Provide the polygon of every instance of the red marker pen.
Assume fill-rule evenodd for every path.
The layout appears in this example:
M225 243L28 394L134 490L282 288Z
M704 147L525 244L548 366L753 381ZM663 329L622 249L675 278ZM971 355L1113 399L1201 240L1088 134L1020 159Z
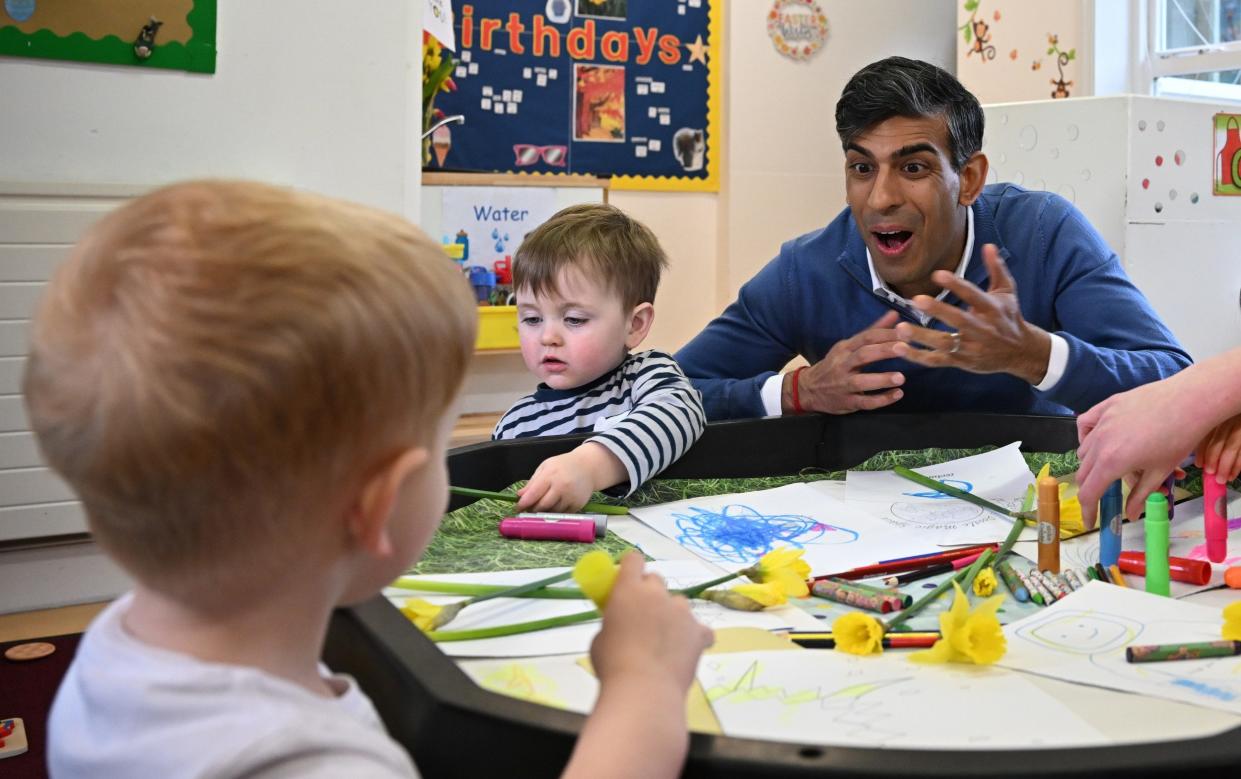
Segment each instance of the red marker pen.
M1206 585L1210 580L1212 572L1212 565L1207 561L1188 558L1174 557L1169 557L1169 571L1171 580L1199 586ZM1119 554L1118 566L1123 572L1145 577L1146 571L1145 552L1125 551Z
M515 539L590 542L595 540L595 524L593 520L585 519L537 519L508 517L499 522L499 531L502 536Z

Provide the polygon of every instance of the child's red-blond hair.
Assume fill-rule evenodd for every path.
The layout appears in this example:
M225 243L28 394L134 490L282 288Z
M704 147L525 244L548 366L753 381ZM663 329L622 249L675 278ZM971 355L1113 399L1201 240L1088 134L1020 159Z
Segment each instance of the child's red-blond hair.
M344 531L317 527L384 458L406 446L429 443L459 389L473 346L477 316L468 285L437 245L403 219L370 208L253 182L203 181L168 186L121 207L88 231L50 283L32 328L32 343L23 386L31 422L45 457L79 494L98 542L141 582L181 600L227 598L243 580L248 587L274 582L299 554L305 539Z

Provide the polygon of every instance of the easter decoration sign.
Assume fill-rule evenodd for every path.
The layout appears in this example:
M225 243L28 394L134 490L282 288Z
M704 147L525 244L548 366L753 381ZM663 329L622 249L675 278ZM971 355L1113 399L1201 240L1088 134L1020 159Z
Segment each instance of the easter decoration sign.
M424 170L548 174L577 174L611 178L611 188L710 191L719 190L720 50L723 0L476 0L456 6L453 23L456 51L443 50L441 56L452 58L451 87L435 96L435 118L461 115L465 121L437 129Z

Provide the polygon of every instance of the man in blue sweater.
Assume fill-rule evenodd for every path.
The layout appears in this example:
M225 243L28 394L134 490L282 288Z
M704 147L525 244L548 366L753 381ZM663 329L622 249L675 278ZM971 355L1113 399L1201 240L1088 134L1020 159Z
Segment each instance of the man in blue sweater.
M824 228L785 243L779 255L740 289L738 299L675 356L702 395L709 420L809 412L845 413L888 406L906 412L964 410L1063 415L1084 411L1112 394L1167 377L1192 361L1121 268L1117 257L1074 205L1055 195L1006 184L984 185L989 164L981 152L984 118L977 99L946 71L923 62L893 56L863 68L848 82L836 107L837 130L845 150L847 209ZM782 375L776 372L797 354L811 364Z

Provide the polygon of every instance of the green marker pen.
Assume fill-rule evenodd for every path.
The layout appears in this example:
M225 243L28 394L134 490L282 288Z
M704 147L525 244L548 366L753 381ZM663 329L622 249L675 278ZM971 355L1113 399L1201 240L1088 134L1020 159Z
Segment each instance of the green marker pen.
M1170 596L1169 539L1169 521L1167 500L1160 492L1154 492L1147 498L1145 506L1145 579L1146 591L1157 595Z

